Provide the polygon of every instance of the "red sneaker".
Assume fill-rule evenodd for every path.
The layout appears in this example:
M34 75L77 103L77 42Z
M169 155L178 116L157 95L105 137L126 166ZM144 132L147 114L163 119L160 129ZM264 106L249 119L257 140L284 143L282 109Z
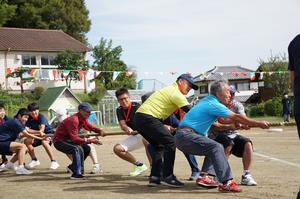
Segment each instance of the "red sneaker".
M207 176L202 176L204 177L199 177L196 181L196 183L200 186L207 188L215 188L219 186L219 184L211 178Z
M225 184L219 185L218 191L219 190L221 192L242 192L242 190L237 184L234 180L231 180L229 181Z

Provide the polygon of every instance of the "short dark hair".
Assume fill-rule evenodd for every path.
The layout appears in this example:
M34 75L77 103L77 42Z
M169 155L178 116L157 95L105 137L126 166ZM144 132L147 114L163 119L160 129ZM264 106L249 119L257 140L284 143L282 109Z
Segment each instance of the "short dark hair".
M39 105L35 102L31 103L27 106L28 111L31 111L29 112L34 111L39 109Z
M122 95L125 94L129 94L129 92L127 88L123 87L119 89L115 92L115 94L117 98Z
M17 118L18 116L22 116L21 117L25 115L28 115L29 117L29 113L27 109L26 108L23 108L19 109L17 113L14 117Z

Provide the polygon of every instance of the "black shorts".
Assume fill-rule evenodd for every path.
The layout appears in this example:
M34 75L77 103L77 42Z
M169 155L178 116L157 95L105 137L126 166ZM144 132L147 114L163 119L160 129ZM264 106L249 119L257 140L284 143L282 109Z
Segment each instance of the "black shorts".
M36 139L34 139L32 146L34 147L38 147L38 146L42 145L42 140ZM52 141L49 141L49 145L51 146L52 145Z
M216 137L215 141L220 143L222 144L224 148L226 148L231 145L233 145L231 152L233 154L238 157L243 157L244 147L247 142L250 142L252 146L252 141L248 138L238 134L233 138L231 138L225 133L221 133Z
M10 145L11 141L6 141L4 142L0 142L0 154L3 155L12 155L12 152L10 150Z

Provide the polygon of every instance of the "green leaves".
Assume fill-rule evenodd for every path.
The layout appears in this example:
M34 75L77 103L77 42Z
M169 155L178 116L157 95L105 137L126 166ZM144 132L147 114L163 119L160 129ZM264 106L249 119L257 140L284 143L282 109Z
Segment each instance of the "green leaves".
M62 30L73 37L82 42L87 43L85 35L90 29L91 22L88 17L89 12L88 11L83 0L67 0L69 1L61 0L10 0L9 3L5 3L0 5L0 26L2 21L3 26L11 27L28 28L52 29L56 29Z
M265 60L259 60L260 66L258 67L258 71L261 72L270 72L273 74L266 73L264 76L264 83L266 87L273 88L277 97L281 97L282 96L284 92L288 91L288 83L289 73L287 73L288 66L288 62L286 56L284 55L278 55L276 56L271 56L268 60L264 61Z
M126 77L124 71L128 70L127 66L121 59L122 47L120 46L113 47L112 44L112 40L107 40L103 38L102 37L99 43L99 44L94 47L93 51L93 55L92 55L95 60L94 63L94 68L99 71L105 71L100 74L99 79L104 85L106 89L115 89L120 87L125 86L128 88L135 89L136 85L136 83L135 76ZM119 75L117 79L113 81L113 71L119 71L124 72Z

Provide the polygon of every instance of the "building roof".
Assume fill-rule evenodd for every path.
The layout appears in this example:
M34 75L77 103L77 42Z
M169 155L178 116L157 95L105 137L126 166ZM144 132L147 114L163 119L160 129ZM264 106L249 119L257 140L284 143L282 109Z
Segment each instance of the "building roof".
M221 79L232 80L246 79L250 79L251 75L251 73L255 73L255 71L250 69L239 66L215 66L214 68L206 72L195 77L194 80L195 82L206 81L212 81Z
M90 50L87 46L60 30L31 29L15 28L0 27L0 51L8 51L6 50L15 51L32 51L55 52L60 52L68 49L72 50L76 52L86 52Z
M60 86L62 87L53 87L49 88L45 91L43 95L39 100L38 102L40 110L49 110L52 105L56 100L58 98L65 92L69 92L79 103L81 102L72 92L69 88L65 86Z

